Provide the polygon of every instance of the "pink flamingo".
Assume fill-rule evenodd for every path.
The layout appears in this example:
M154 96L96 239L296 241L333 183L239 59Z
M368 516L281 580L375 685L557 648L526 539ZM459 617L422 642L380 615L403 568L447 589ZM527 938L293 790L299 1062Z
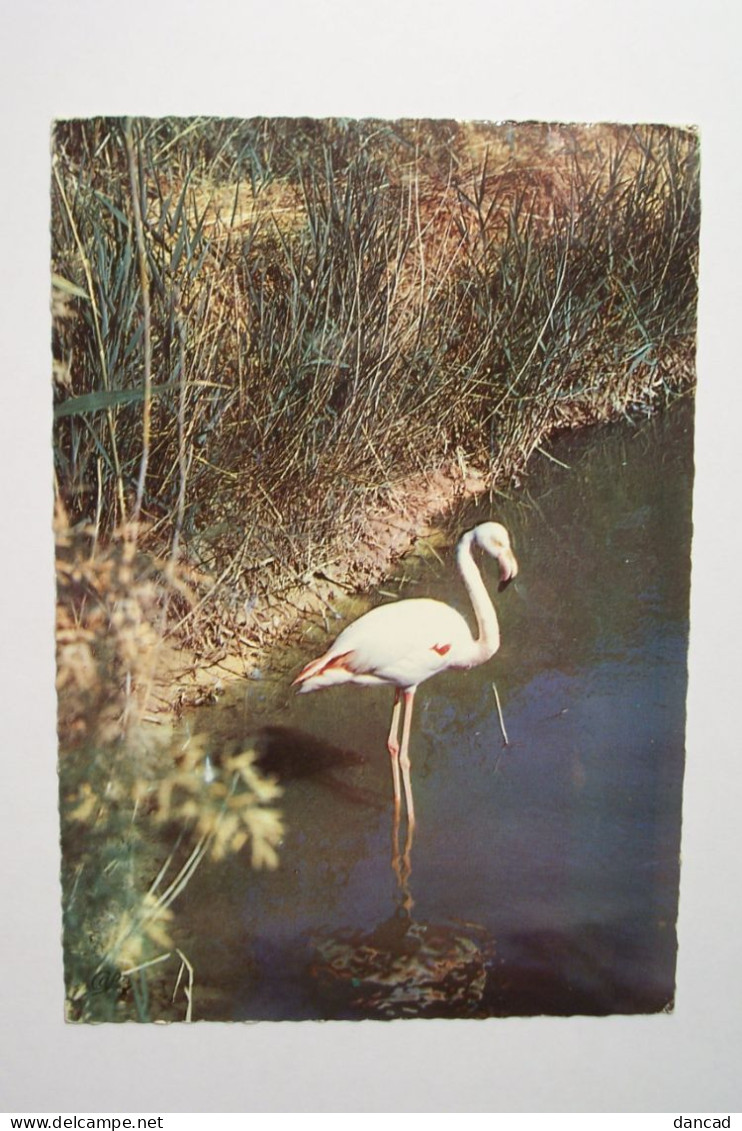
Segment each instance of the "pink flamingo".
M488 661L500 647L500 634L496 612L472 553L477 546L498 560L501 590L517 575L518 567L506 529L497 522L485 522L464 533L456 549L457 564L472 603L478 627L476 639L463 617L446 603L426 598L408 599L375 607L345 628L325 654L307 664L293 681L300 692L310 692L346 682L366 686L386 684L396 689L387 747L391 758L394 791L395 817L398 821L401 803L400 767L410 829L415 821L408 750L414 697L419 683L449 668L468 669ZM402 701L405 705L401 745L398 736Z

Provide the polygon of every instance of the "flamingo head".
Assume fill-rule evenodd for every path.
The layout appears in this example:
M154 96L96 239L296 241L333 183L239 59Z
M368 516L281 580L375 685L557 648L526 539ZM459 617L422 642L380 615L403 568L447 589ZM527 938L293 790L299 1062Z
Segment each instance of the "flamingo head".
M472 542L480 547L498 561L500 577L498 590L502 591L518 574L518 564L512 549L508 532L499 522L485 522L475 527L470 533Z

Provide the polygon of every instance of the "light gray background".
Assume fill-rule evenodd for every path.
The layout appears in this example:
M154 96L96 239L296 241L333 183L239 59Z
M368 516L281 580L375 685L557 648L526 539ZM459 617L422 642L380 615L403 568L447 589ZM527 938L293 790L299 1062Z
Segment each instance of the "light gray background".
M1 1106L6 1111L486 1112L527 1111L724 1111L740 1107L739 835L740 756L739 572L740 398L740 179L739 22L732 3L584 2L381 0L371 3L302 0L126 0L28 0L5 10L0 45L2 173L0 482L3 530L0 657L3 846ZM691 663L677 1007L673 1017L324 1024L64 1027L62 1009L53 682L48 260L49 123L54 116L125 114L324 115L697 123L703 131L703 220Z

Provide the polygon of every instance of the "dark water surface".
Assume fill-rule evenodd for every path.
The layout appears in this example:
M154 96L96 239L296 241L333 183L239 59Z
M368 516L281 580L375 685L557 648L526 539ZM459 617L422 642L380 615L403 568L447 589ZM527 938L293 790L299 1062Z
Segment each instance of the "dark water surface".
M594 429L563 438L548 450L569 469L542 457L522 489L492 506L482 501L458 516L452 532L495 517L509 528L522 571L513 586L497 596L495 568L483 567L501 619L502 647L491 662L471 672L445 673L422 685L417 696L410 751L418 825L402 887L393 866L392 791L386 742L393 692L344 686L296 698L284 679L258 737L265 763L281 777L287 830L278 871L255 873L246 853L218 867L202 866L179 905L197 978L194 1018L271 1019L641 1013L671 1008L674 992L685 711L692 488L692 404L684 403L649 422ZM388 588L445 599L469 616L468 602L448 550L413 569L409 583ZM503 745L491 681L495 680L511 745ZM258 680L246 689L241 716L264 694ZM228 715L208 727L230 739ZM323 649L308 647L297 666Z

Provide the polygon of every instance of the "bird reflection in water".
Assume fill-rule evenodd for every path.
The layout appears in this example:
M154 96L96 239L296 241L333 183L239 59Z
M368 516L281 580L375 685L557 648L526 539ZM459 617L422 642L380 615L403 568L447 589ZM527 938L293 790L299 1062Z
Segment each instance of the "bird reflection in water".
M472 923L437 925L414 921L407 910L400 907L395 914L369 933L339 932L329 937L315 939L311 973L325 1016L390 1019L400 1017L476 1017L486 988L488 970L494 958L494 945L484 929Z
M313 958L310 969L317 992L321 997L324 1016L389 1019L400 1017L450 1017L477 1016L487 982L487 974L494 957L494 944L484 928L472 923L432 924L417 920L412 916L411 857L415 824L407 822L403 835L399 810L395 810L392 826L392 867L399 887L396 912L368 933L348 929L313 941Z
M411 858L415 824L408 821L405 831L404 846L401 842L401 821L399 808L395 806L392 828L392 847L391 851L392 867L397 880L401 896L401 909L409 914L414 904L410 889L410 880L412 868Z

